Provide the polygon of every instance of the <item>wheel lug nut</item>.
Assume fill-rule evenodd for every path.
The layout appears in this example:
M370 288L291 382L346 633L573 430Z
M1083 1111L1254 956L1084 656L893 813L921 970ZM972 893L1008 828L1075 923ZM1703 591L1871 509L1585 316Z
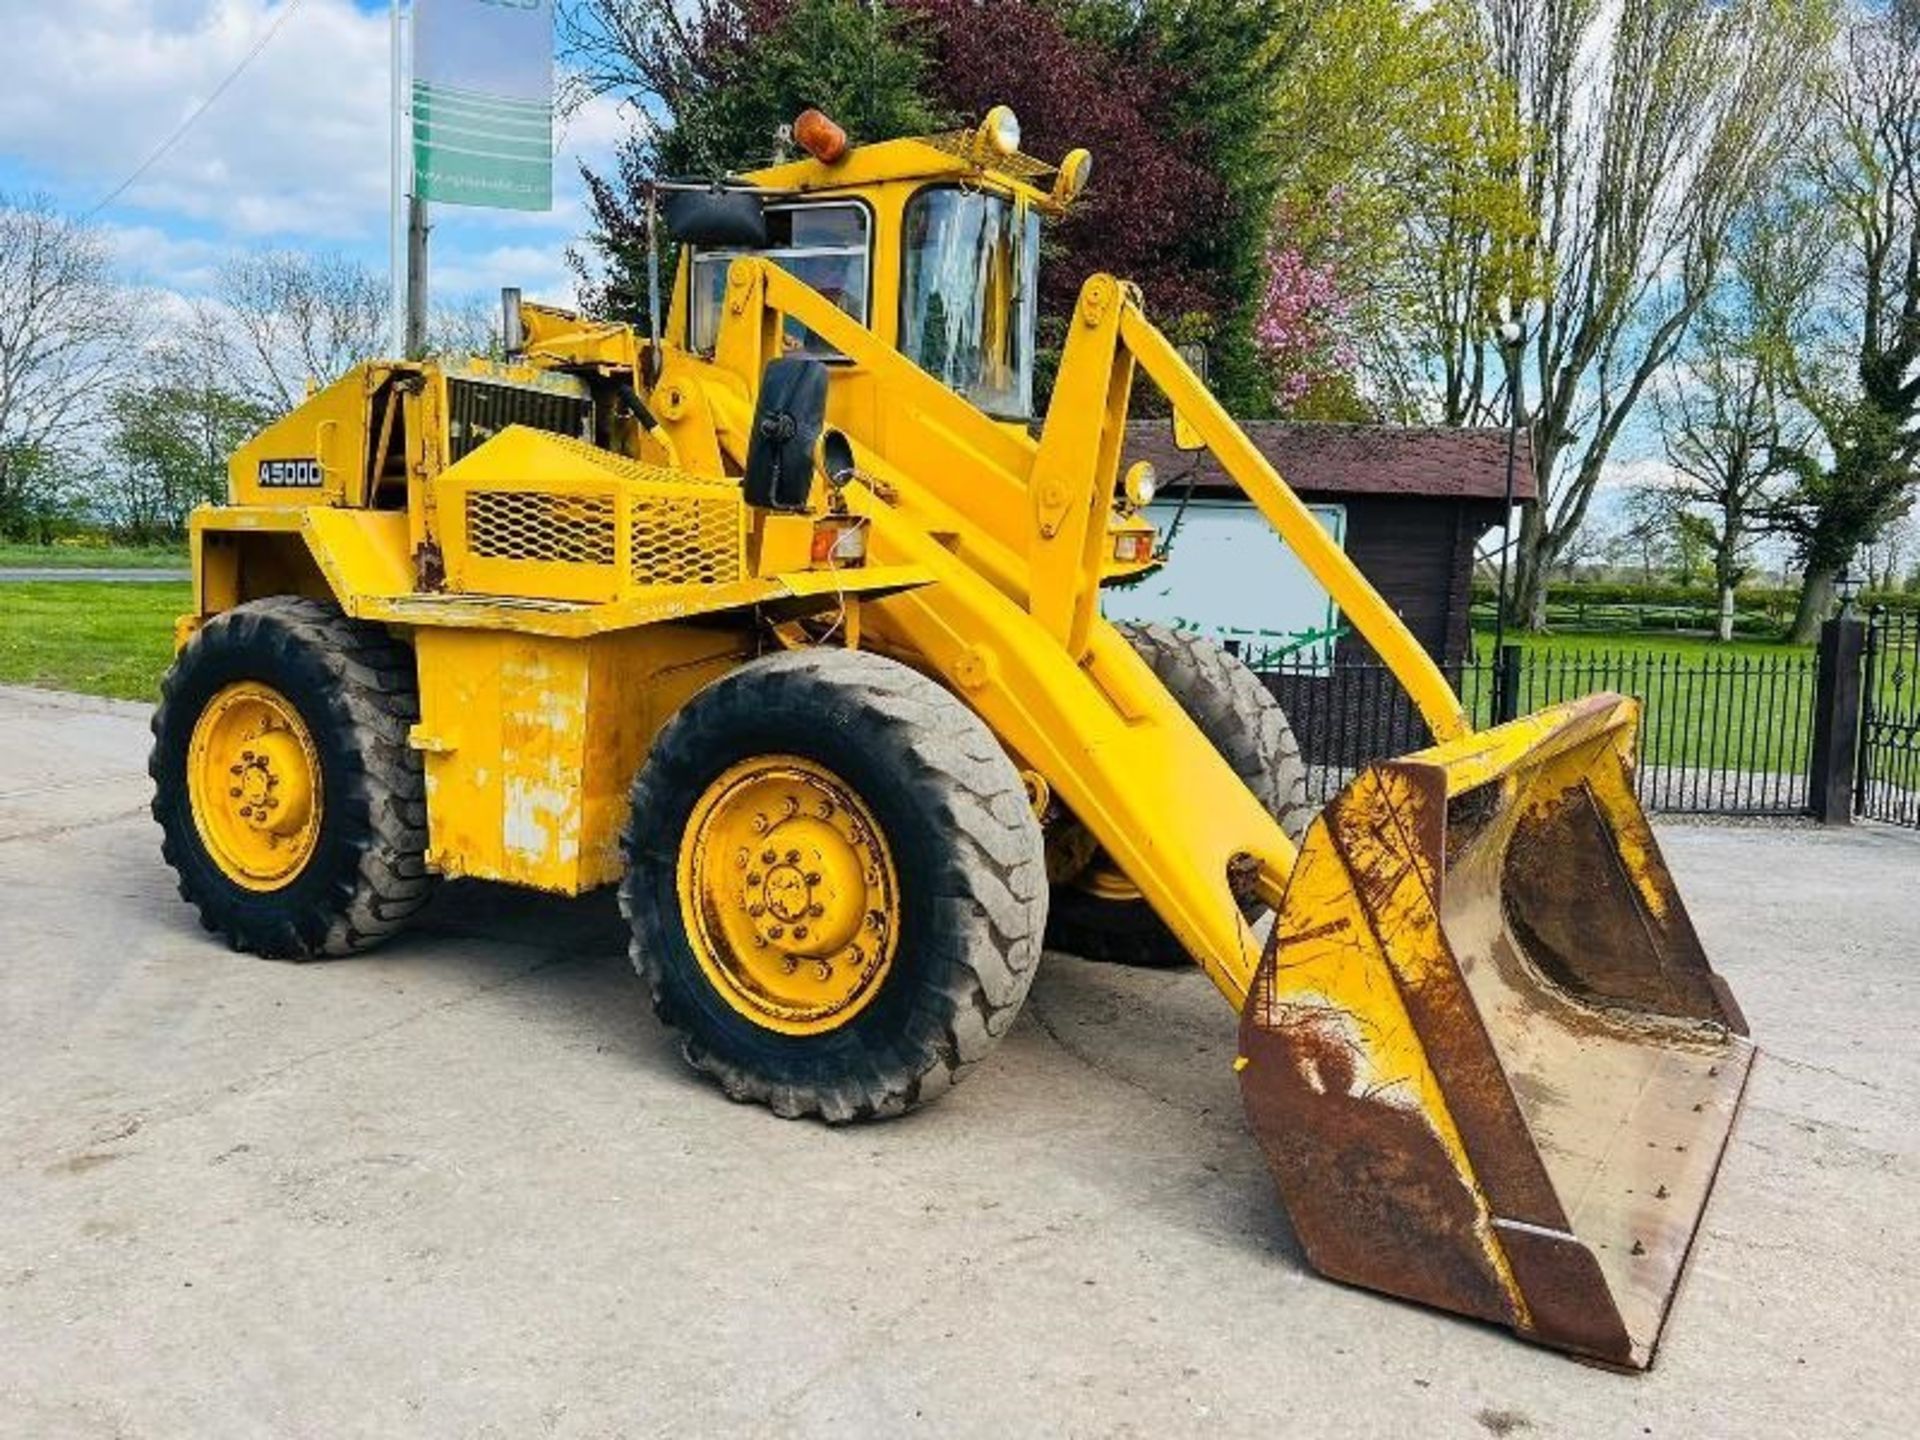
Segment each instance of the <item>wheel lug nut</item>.
M757 902L747 906L747 912L750 917L757 918L765 914L765 905Z
M237 787L232 787L229 792L230 798L240 798L242 791Z
M242 752L242 761L250 763L255 760L255 753L249 749Z
M264 803L267 809L277 808L280 802L277 798L269 796Z
M241 806L239 813L241 818L250 820L253 816L253 811L251 807L247 806Z
M796 925L793 932L794 938L798 940L804 940L808 934L808 928L804 925Z
M761 860L764 864L771 865L777 862L778 857L776 852L770 848L762 852Z
M746 878L746 883L750 886L757 886L761 884L763 879L762 875L756 871L750 871Z
M771 926L768 932L769 938L777 940L783 938L785 934L785 930L783 926L776 924Z
M765 814L756 814L751 823L751 827L756 834L764 834L769 827L769 823Z
M786 854L786 861L790 864L797 864L800 859L800 852L796 849L790 849Z
M817 902L809 906L808 914L813 918L821 918L824 914L824 906Z
M816 871L805 873L804 880L809 886L821 884L822 877L820 873Z
M243 773L245 767L241 764L235 764L230 767L230 773L234 775L239 775Z

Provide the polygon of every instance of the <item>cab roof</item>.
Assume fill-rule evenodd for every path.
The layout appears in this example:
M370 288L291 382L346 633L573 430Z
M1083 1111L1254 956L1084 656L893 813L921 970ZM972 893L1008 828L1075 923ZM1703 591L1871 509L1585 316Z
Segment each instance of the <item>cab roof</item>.
M850 147L844 158L829 166L809 156L744 174L739 178L765 188L801 192L840 191L889 182L922 179L962 179L1015 196L1044 209L1055 210L1048 182L1059 167L1020 152L991 156L991 162L976 157L974 130L958 130L934 135L902 138Z

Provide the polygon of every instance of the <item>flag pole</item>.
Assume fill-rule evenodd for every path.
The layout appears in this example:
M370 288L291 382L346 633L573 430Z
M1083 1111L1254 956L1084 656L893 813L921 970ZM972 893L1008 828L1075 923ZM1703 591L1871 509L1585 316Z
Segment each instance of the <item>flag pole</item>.
M390 248L390 351L394 358L403 358L407 352L408 268L409 177L406 153L410 139L406 111L403 35L403 0L391 0L390 37L390 172L389 236Z

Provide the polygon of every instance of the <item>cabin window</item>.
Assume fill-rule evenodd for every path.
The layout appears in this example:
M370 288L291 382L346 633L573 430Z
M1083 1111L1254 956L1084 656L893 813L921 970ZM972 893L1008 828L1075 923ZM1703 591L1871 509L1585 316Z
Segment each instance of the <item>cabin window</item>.
M761 254L809 286L864 326L869 322L871 219L864 204L845 203L767 206L768 248L758 251L720 249L695 251L691 264L690 349L705 356L712 354L724 309L728 266L744 254ZM789 318L786 328L786 348L790 353L830 360L845 358L822 338Z

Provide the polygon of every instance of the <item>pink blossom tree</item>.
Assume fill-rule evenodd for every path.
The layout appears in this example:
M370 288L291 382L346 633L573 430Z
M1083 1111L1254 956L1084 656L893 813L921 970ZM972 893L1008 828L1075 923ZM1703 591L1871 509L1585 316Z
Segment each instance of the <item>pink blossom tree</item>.
M1291 410L1328 385L1348 378L1358 362L1357 350L1351 334L1352 304L1342 288L1334 261L1314 260L1291 242L1277 239L1266 255L1264 288L1254 325L1255 344L1273 373L1276 400L1283 412Z

